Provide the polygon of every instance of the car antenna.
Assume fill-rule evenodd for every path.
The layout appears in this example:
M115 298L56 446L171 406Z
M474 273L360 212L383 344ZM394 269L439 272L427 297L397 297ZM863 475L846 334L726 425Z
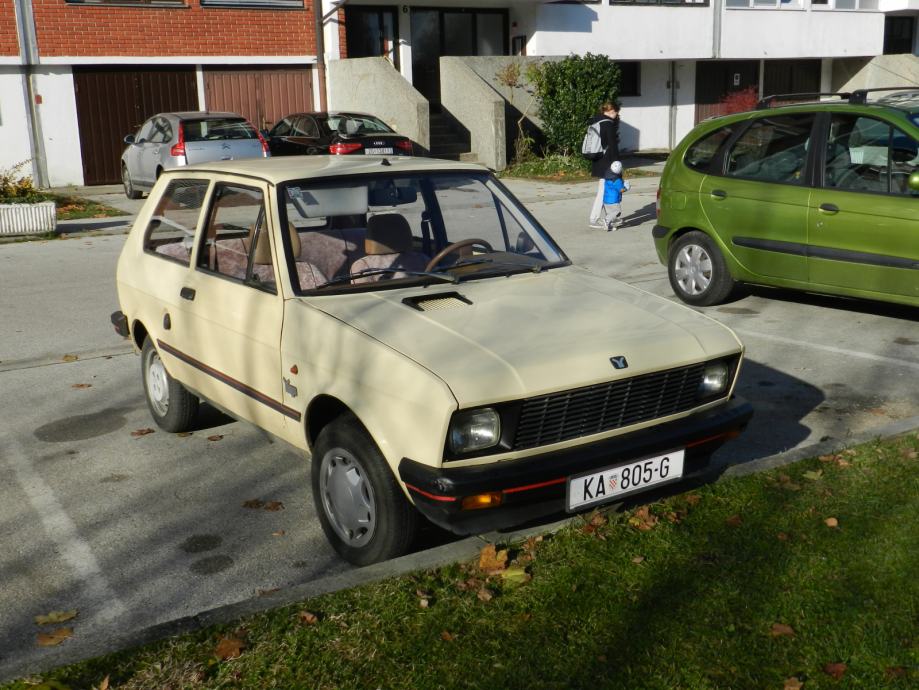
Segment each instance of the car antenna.
M391 166L391 164L389 160L385 158L383 158L381 162L381 165L386 166Z

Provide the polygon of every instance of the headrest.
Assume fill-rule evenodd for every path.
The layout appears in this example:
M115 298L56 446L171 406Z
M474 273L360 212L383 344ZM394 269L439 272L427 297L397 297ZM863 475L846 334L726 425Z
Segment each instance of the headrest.
M389 254L408 252L412 250L412 239L411 230L407 220L402 215L394 213L389 213L371 216L367 222L367 233L365 241L365 252L370 255Z
M351 119L347 119L349 120L345 120L345 133L349 135L356 134L360 128L360 123Z
M258 235L253 255L253 265L270 265L273 263L270 250L270 242L268 238L268 233L263 223L261 226L262 230ZM301 248L299 236L294 225L289 222L288 226L291 242L292 253L295 259L299 257ZM255 225L250 231L250 243L255 232Z

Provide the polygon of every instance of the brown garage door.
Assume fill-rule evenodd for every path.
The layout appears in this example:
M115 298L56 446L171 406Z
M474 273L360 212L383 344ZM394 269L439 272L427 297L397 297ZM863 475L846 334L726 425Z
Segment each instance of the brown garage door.
M84 179L86 185L120 182L120 158L125 146L123 142L124 136L135 131L149 117L159 112L194 110L199 108L194 68L190 67L160 68L74 67L73 72Z
M240 113L261 129L270 128L277 120L291 113L312 110L312 71L310 67L294 68L267 67L242 69L220 68L207 68L204 73L207 108L211 110L222 110Z

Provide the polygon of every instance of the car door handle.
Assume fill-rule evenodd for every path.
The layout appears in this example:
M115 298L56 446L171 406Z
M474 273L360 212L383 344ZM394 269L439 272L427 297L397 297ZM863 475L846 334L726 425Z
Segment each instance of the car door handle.
M195 299L196 292L193 288L183 287L180 291L180 297L187 300L192 301Z
M719 189L715 189L710 192L711 199L721 200L727 198L727 193L724 191Z
M834 214L838 213L840 209L834 204L824 203L819 205L819 210L826 214Z

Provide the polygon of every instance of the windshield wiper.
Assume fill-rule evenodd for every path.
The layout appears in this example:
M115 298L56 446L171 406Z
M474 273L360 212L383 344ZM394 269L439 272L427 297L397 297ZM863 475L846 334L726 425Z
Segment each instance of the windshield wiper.
M483 264L491 264L497 267L502 266L507 267L509 266L519 270L507 273L507 275L518 272L528 272L538 273L543 270L543 265L539 264L527 265L510 261L502 261L486 258L481 258L477 259L472 259L461 261L446 267L447 271L455 268Z
M317 290L345 282L349 282L355 278L376 275L396 273L402 273L408 276L419 277L428 277L455 284L460 281L457 277L439 273L420 271L414 271L393 267L366 269L357 272L339 276L332 279L323 284L316 287Z

